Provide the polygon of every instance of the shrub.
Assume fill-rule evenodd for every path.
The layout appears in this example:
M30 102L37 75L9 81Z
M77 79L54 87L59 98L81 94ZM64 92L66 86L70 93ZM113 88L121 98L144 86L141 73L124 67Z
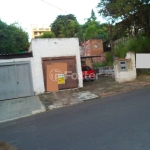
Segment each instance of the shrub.
M102 63L97 63L99 62L93 64L94 68L104 67L108 65L104 62Z
M105 54L106 58L106 62L107 66L112 66L113 64L113 60L112 53L110 52L106 52L106 56Z
M150 69L136 69L137 71L137 75L150 75Z
M129 39L128 41L123 42L116 45L115 45L114 49L115 55L116 57L123 58L125 57L127 52L130 51L134 51L136 53L150 53L150 38L141 36L138 37Z
M106 61L102 63L95 63L93 64L94 68L102 67L109 66L113 66L113 60L111 52L106 52L105 57L106 57Z

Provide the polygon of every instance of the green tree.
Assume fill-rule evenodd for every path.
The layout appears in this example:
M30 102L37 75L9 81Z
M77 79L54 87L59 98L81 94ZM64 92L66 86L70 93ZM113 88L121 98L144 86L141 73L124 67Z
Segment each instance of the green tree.
M43 34L35 38L55 38L55 34L53 32L49 31L45 31Z
M51 24L51 29L53 33L54 33L56 37L63 37L61 38L65 37L69 38L71 37L75 37L79 30L79 23L77 21L76 17L74 15L70 14L68 15L61 15L57 16L56 20Z
M93 38L106 40L108 37L108 25L104 23L105 24L100 24L100 22L96 21L96 17L94 12L92 9L90 18L88 18L86 22L84 22L86 23L80 26L80 30L77 35L78 36L80 41L84 41L90 39L95 39Z
M28 37L27 31L26 33L24 30L17 24L19 23L14 23L9 25L5 23L0 20L0 52L1 54L8 53L17 53L22 50L27 50L29 46Z
M150 26L149 28L150 20L150 1L148 0L109 0L102 0L98 3L99 13L100 15L104 17L108 20L112 19L114 22L119 20L123 20L122 21L117 27L119 34L125 34L125 33L126 31L128 35L138 35L139 30L144 29L147 36L150 36ZM125 32L123 32L124 30Z
M108 25L106 24L100 24L100 23L96 21L92 21L90 25L89 23L89 26L85 29L84 33L84 37L86 40L91 39L95 39L93 38L97 39L101 39L106 40L108 37Z
M90 19L92 20L96 20L97 19L95 13L93 9L92 8L91 15Z

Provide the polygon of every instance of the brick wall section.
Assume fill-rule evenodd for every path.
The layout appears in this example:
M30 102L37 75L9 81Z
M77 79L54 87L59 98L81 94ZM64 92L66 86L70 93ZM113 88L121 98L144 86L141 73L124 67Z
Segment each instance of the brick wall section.
M91 41L90 39L90 43L91 47L90 45L91 49L90 48L91 51L91 55L98 55L102 53L103 53L103 46L102 39L92 39Z
M92 58L93 62L98 62L98 63L106 61L105 60L105 53L100 55L102 56L100 57L94 57Z
M94 57L92 58L92 62L90 63L95 62L104 62L105 60L105 54L102 54L104 52L103 47L103 43L102 39L93 39L89 40L83 43L82 45L84 49L84 55L86 56L90 56L99 55L101 54L101 57ZM88 61L85 62L88 62L88 63L85 64L88 65L89 62L89 59ZM91 61L91 58L90 60Z
M102 39L92 39L87 41L82 44L83 47L85 52L85 56L89 56L98 55L102 53L103 53L103 46Z
M91 56L91 49L90 40L86 41L83 45L84 49L84 55L87 56Z
M76 56L76 60L77 72L79 76L79 82L78 87L83 87L82 74L81 68L81 64L79 48L79 42L77 38L64 38L56 39L58 38L54 38L52 39L33 39L30 46L29 51L32 51L33 53L33 58L23 58L25 59L20 58L14 59L10 59L0 60L0 63L13 62L30 61L31 63L32 73L33 85L35 94L45 93L44 80L42 66L42 58L45 57L53 57L72 56Z

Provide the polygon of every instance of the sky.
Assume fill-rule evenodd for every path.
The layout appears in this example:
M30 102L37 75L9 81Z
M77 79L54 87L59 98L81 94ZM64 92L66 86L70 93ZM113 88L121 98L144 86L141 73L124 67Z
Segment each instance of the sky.
M0 12L0 19L8 24L15 23L13 22L18 22L21 27L26 31L28 32L29 36L30 39L31 37L31 25L34 24L45 24L49 25L54 22L54 21L58 15L63 15L72 14L76 17L78 22L82 25L85 21L85 19L90 17L91 16L91 12L92 8L94 10L99 22L106 22L98 15L96 6L100 0L0 0L0 7L1 5Z

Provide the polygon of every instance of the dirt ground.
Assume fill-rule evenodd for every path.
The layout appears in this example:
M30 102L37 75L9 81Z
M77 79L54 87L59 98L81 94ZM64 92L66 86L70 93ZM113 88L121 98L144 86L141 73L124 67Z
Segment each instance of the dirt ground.
M0 141L0 150L20 150L16 148L5 142Z
M88 81L89 82L84 82L84 86L83 90L88 90L95 94L100 95L98 96L103 97L111 95L122 92L129 91L133 89L140 88L140 87L149 86L150 84L150 76L146 75L139 75L141 76L137 76L137 79L131 82L121 83L116 82L114 78L110 77L103 76L99 76L99 79L94 81L93 83L92 83Z
M137 79L131 82L121 83L117 83L114 78L107 76L109 77L103 76L99 76L99 78L97 80L93 81L89 81L83 82L83 88L76 89L66 90L55 92L49 93L45 93L41 95L39 95L39 97L42 103L43 103L47 110L49 110L48 106L55 104L56 106L56 104L65 106L77 103L77 100L71 96L73 95L71 94L84 91L89 91L94 94L98 95L100 98L124 92L133 90L134 89L141 88L146 86L150 86L150 75L139 75L141 76L137 76Z

